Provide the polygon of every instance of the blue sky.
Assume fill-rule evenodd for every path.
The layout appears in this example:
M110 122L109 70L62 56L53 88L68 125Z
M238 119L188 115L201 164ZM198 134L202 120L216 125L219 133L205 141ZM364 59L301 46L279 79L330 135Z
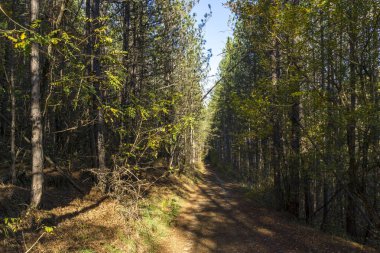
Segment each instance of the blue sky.
M228 23L231 13L229 9L222 4L228 0L200 0L198 4L194 7L192 12L197 13L197 20L199 21L204 18L204 14L209 12L209 3L211 6L212 16L207 23L204 29L205 37L206 41L205 49L212 49L212 53L213 55L210 61L210 71L209 76L214 76L217 72L218 66L223 56L222 54L227 38L232 36L232 30ZM204 89L207 90L212 86L215 81L215 77L209 79L204 85Z

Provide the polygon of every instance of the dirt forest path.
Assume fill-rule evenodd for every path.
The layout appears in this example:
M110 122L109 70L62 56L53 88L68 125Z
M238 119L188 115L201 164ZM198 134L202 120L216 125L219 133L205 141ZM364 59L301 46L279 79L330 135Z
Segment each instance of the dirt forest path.
M377 252L377 251L343 239L325 234L311 228L292 222L283 214L260 207L243 197L242 191L234 184L222 182L214 172L210 170L204 172L203 178L194 189L188 189L186 200L176 221L176 226L163 244L160 252L167 253L214 253L218 252L233 253L253 253L318 252Z

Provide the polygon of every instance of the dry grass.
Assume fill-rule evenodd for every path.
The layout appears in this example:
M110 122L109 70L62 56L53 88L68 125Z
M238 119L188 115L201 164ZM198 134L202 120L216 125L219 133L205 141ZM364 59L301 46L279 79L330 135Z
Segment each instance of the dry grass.
M54 253L73 252L110 252L110 248L120 249L123 252L127 252L121 237L126 227L123 217L118 210L120 208L119 204L115 201L102 197L100 193L94 190L83 199L75 199L66 206L57 208L41 213L40 222L55 225L54 233L47 234L37 243L32 252L50 252ZM26 246L30 246L43 231L26 233Z
M126 206L111 198L105 198L95 186L85 197L75 198L68 203L48 210L37 211L31 214L33 222L26 226L20 227L17 237L11 237L3 241L3 247L0 246L0 253L7 252L24 252L28 249L38 240L30 252L55 253L75 252L82 253L129 252L134 253L157 252L161 241L167 236L173 221L177 215L181 201L180 192L186 177L179 178L171 176L166 183L152 188L149 194L136 205ZM46 233L43 226L54 227L53 233Z
M3 207L7 218L15 210L13 217L22 217L15 232L0 240L0 253L17 252L24 252L33 247L30 252L53 253L77 252L82 253L123 252L140 253L160 251L160 245L171 229L172 223L179 211L181 200L187 198L189 190L198 176L178 176L170 175L159 180L147 191L145 196L138 202L123 203L110 197L106 198L97 187L93 187L91 183L80 175L73 174L73 178L85 188L86 195L82 196L69 185L64 184L58 188L51 186L47 188L43 201L44 205L41 210L25 214L25 204L17 208L20 203L27 203L30 194L28 189L7 185L0 186L0 209ZM44 230L47 228L54 228L53 233L48 233ZM82 182L86 182L85 186ZM11 204L10 200L14 200Z

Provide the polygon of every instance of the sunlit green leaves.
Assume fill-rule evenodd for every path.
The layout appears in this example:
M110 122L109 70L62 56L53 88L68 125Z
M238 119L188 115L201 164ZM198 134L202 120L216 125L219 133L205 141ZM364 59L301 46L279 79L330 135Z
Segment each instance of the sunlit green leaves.
M35 19L37 20L34 20L30 26L32 29L36 29L40 27L41 23L41 20L39 19Z
M49 234L53 234L54 230L55 230L55 226L43 226L44 232L48 233Z

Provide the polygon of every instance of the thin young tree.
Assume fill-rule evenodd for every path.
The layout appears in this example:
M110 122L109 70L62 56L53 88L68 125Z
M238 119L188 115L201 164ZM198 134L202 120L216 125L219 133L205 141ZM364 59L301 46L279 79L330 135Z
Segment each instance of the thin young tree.
M44 180L43 173L44 161L42 133L42 117L40 105L41 94L40 85L40 58L39 45L37 41L33 41L31 47L30 69L31 77L31 113L32 135L31 141L32 149L32 176L31 207L36 208L40 206L43 192L43 184ZM30 0L30 22L32 27L38 27L38 21L40 8L40 4L39 0ZM33 32L37 33L37 28L35 28Z

